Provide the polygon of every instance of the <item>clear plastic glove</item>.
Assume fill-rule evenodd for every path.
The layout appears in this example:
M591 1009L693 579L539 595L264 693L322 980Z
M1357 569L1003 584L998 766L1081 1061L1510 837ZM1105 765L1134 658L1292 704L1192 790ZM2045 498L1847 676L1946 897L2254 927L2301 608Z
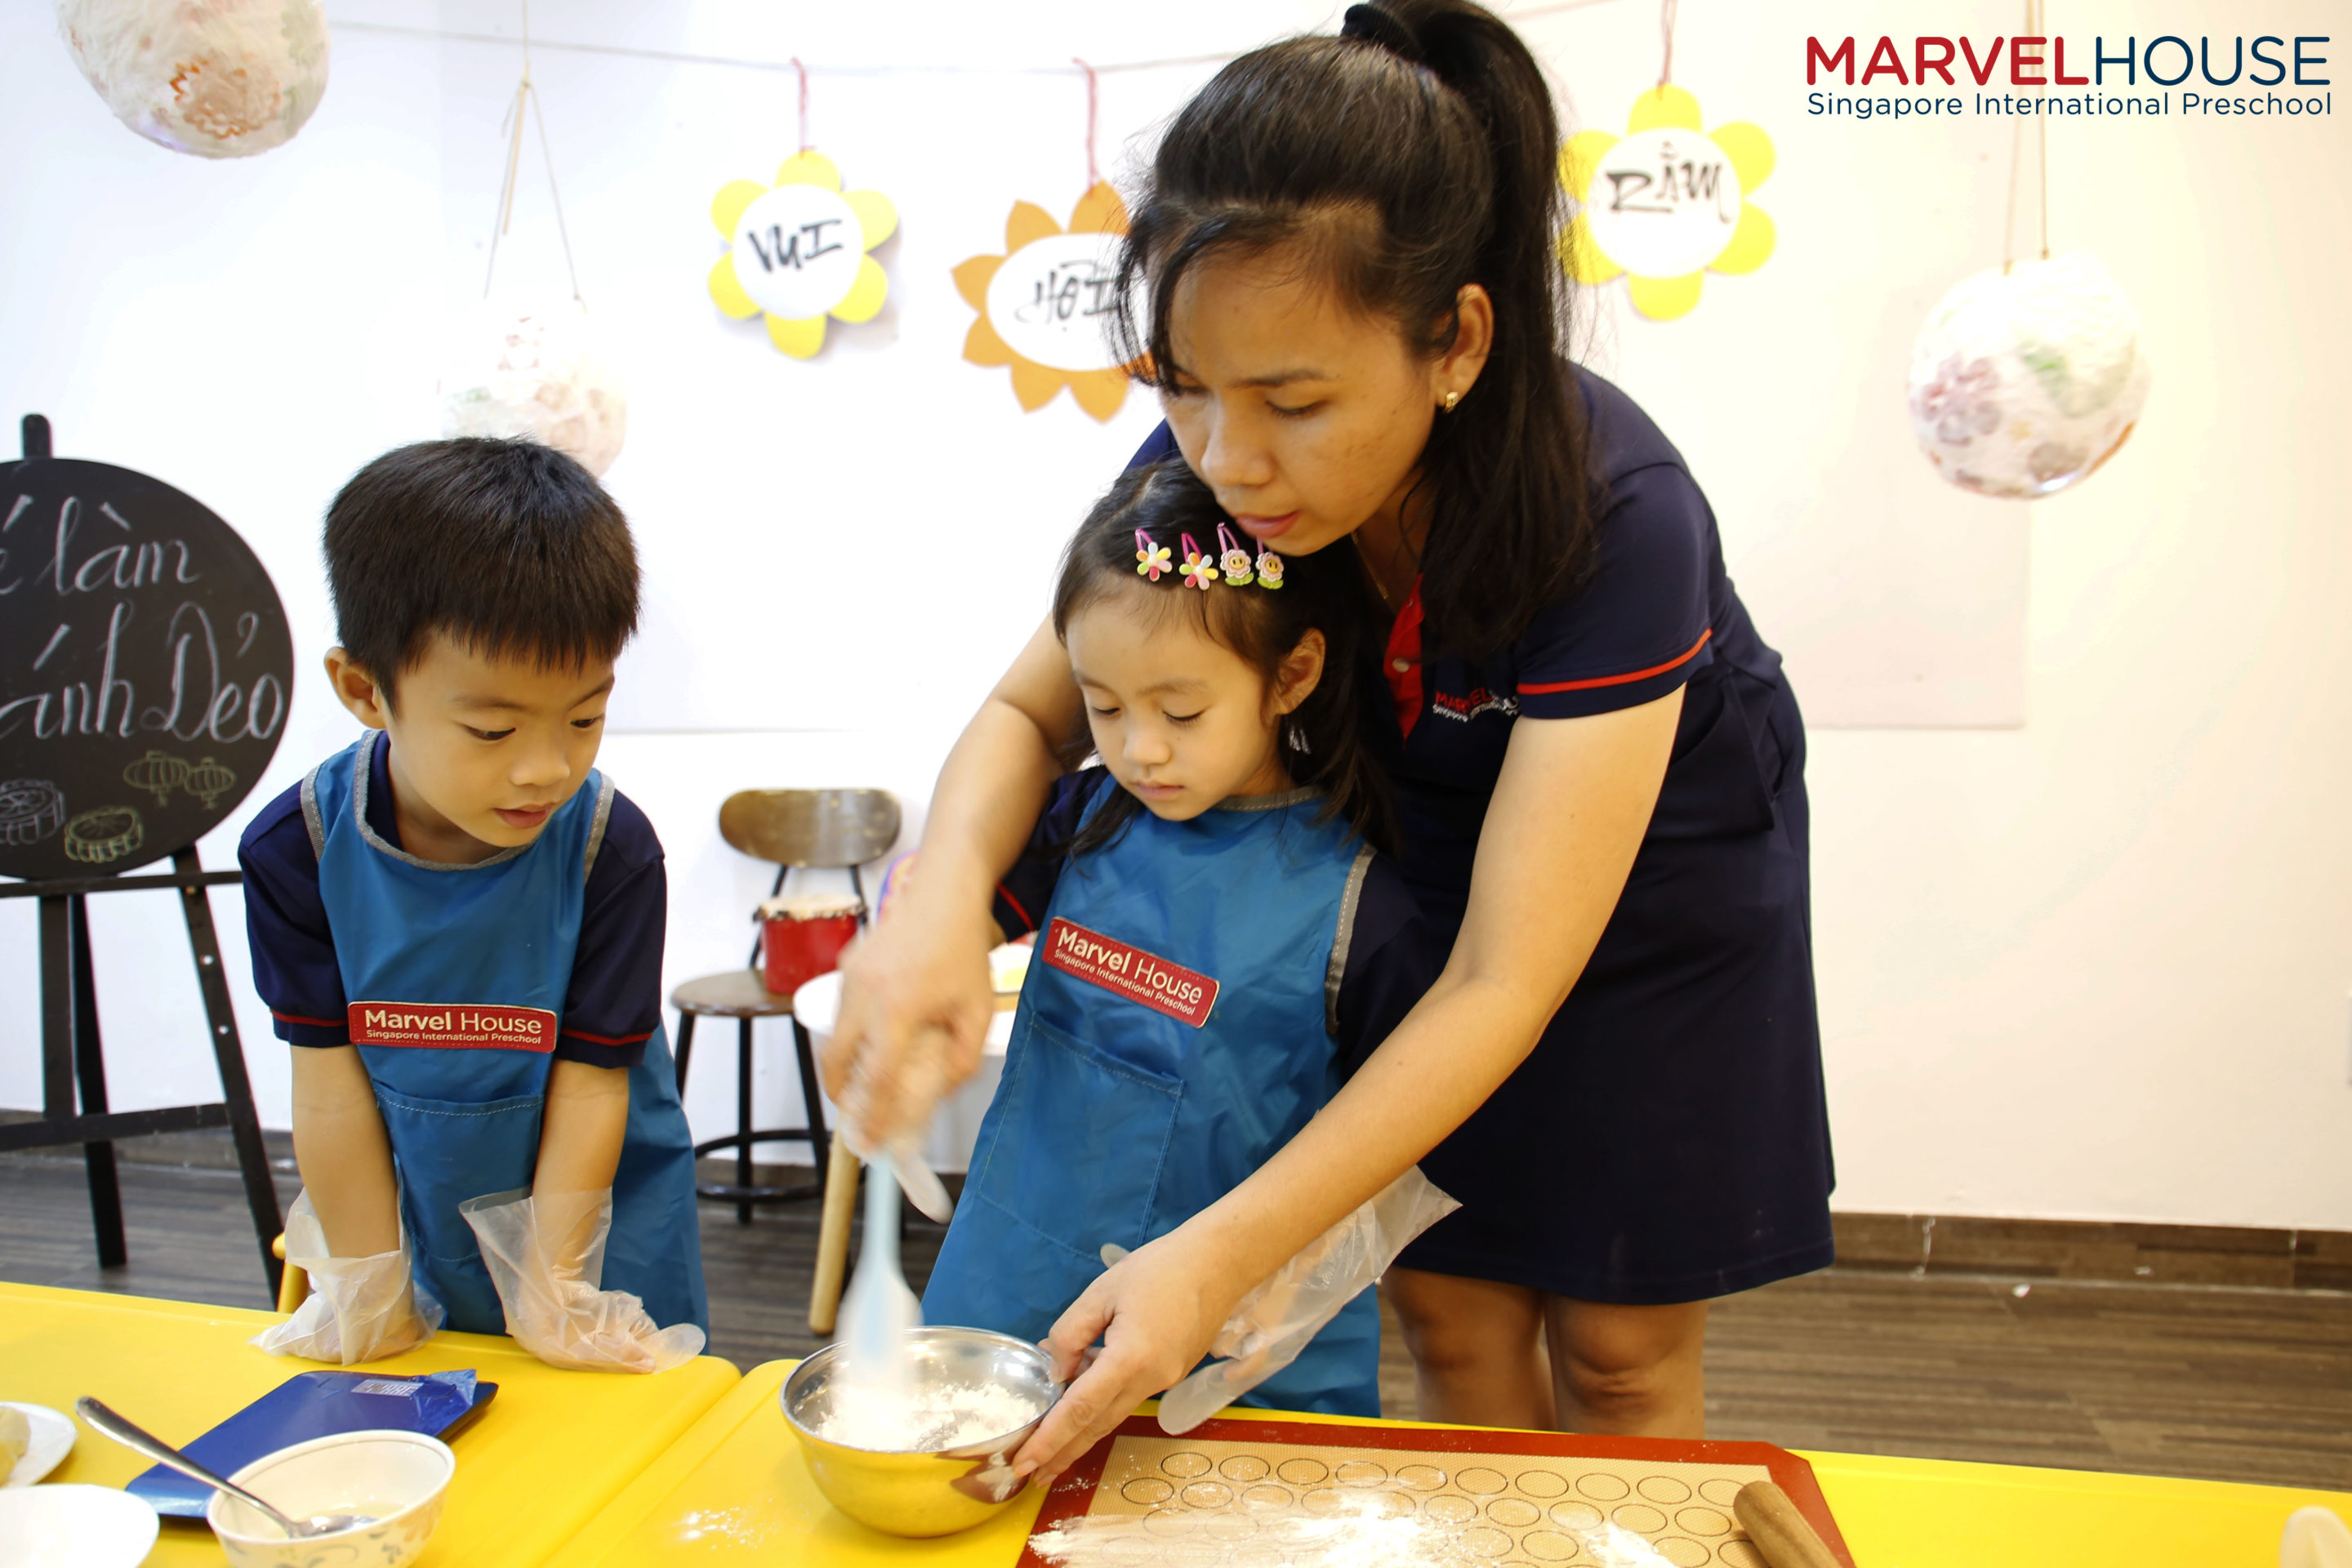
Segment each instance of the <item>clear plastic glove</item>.
M306 1190L297 1197L285 1224L287 1262L307 1272L313 1291L289 1318L248 1341L272 1355L290 1355L348 1365L394 1356L430 1339L445 1320L443 1306L413 1282L411 1249L404 1224L395 1251L354 1259L329 1257L326 1239Z
M2279 1551L2280 1568L2352 1568L2352 1530L2340 1516L2326 1508L2315 1506L2298 1509L2286 1521Z
M612 1218L610 1189L534 1198L527 1189L485 1195L463 1202L458 1209L473 1230L502 1306L508 1333L541 1361L563 1369L658 1373L699 1355L706 1342L702 1329L687 1322L662 1329L654 1323L635 1294L600 1289L605 1244Z
M1223 1358L1200 1367L1160 1397L1158 1420L1171 1436L1185 1433L1294 1362L1308 1342L1352 1300L1374 1284L1406 1245L1460 1205L1428 1181L1416 1165L1322 1235L1242 1299L1212 1345L1212 1355ZM1105 1262L1113 1262L1116 1247L1104 1247Z

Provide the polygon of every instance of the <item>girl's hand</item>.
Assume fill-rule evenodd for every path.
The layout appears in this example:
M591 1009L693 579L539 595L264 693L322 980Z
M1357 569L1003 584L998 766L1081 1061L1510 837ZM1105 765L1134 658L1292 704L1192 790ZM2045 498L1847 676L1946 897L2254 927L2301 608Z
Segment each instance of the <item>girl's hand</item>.
M901 1133L920 1132L938 1100L976 1071L993 1010L985 935L967 921L939 920L916 900L895 901L891 920L877 922L843 958L844 990L836 1026L821 1057L824 1086L840 1108L853 1144L869 1150L886 1147Z
M1045 1489L1147 1399L1160 1394L1186 1376L1203 1357L1252 1281L1231 1279L1213 1243L1181 1228L1125 1257L1093 1282L1057 1322L1044 1344L1066 1391L1013 1459L1015 1471Z

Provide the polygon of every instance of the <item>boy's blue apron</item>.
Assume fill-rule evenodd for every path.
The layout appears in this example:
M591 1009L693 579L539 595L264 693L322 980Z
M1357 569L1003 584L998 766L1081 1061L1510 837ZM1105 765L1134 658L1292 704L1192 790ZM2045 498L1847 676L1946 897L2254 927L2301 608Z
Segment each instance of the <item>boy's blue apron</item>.
M467 867L422 861L383 840L365 821L371 763L379 734L373 731L306 777L302 794L355 1042L371 1076L399 1172L402 1214L414 1245L416 1279L446 1307L450 1329L503 1333L504 1314L459 1204L476 1196L530 1186L535 1171L544 1091L583 917L586 878L601 842L613 785L594 771L530 845ZM698 1247L691 1142L664 1032L657 1026L630 1079L630 1105L601 1284L638 1295L656 1325L709 1324Z
M1059 878L1025 982L999 1087L979 1131L968 1184L923 1298L926 1321L992 1329L1037 1342L1103 1268L1098 1248L1110 1242L1131 1250L1174 1229L1247 1178L1306 1124L1338 1086L1329 1020L1345 950L1334 951L1344 914L1351 916L1360 848L1343 823L1316 823L1319 796L1308 790L1223 805L1181 824L1139 813L1115 844L1073 861ZM1346 1308L1293 1363L1243 1400L1265 1406L1378 1416L1379 1320L1370 1290ZM1122 992L1119 980L1141 968L1147 977L1185 969L1217 982L1213 1005L1199 1026ZM1109 939L1074 963L1099 972L1101 952L1139 952L1160 963L1128 963L1099 981L1080 978L1057 960L1056 943Z

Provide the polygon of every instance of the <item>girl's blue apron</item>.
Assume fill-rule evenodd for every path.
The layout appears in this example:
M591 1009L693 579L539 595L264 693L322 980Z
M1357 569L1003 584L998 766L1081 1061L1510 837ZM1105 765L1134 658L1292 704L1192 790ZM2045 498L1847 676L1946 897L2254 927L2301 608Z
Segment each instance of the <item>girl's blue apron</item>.
M979 1131L969 1182L923 1297L926 1321L990 1329L1039 1341L1103 1268L1098 1250L1108 1242L1131 1250L1171 1231L1240 1184L1302 1128L1338 1087L1330 1030L1355 895L1368 855L1341 823L1317 823L1319 795L1303 790L1230 803L1180 824L1139 813L1116 844L1072 861L1058 879L1026 978L1000 1086ZM1243 1400L1272 1407L1378 1416L1379 1319L1369 1290L1342 1310L1294 1363ZM1216 981L1213 1005L1198 1026L1056 963L1056 944L1071 929Z
M394 1157L417 1281L446 1307L450 1329L500 1334L505 1316L459 1203L481 1195L530 1186L537 1160L543 1095L582 921L585 886L607 819L614 785L594 771L530 844L469 866L425 862L384 841L366 822L372 754L381 737L373 730L307 776L301 792L355 1043L371 1076ZM630 1079L630 1105L601 1284L638 1295L656 1325L709 1324L698 1247L692 1147L664 1033L658 1025Z

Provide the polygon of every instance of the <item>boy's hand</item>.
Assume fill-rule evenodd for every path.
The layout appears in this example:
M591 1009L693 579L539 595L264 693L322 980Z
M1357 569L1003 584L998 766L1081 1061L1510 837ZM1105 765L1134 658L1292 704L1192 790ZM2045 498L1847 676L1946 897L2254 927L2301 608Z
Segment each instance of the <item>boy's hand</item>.
M473 1230L503 1309L508 1331L523 1347L547 1363L570 1370L656 1373L682 1363L701 1352L706 1336L695 1324L657 1327L633 1293L598 1289L612 1199L608 1191L528 1196L508 1193L470 1200L459 1207Z
M287 1262L308 1272L313 1291L287 1321L273 1326L249 1341L275 1356L287 1354L346 1365L388 1358L426 1342L444 1321L444 1308L413 1284L411 1251L404 1234L398 1234L398 1245L383 1255L340 1258L330 1254L307 1189L295 1202L286 1222Z

